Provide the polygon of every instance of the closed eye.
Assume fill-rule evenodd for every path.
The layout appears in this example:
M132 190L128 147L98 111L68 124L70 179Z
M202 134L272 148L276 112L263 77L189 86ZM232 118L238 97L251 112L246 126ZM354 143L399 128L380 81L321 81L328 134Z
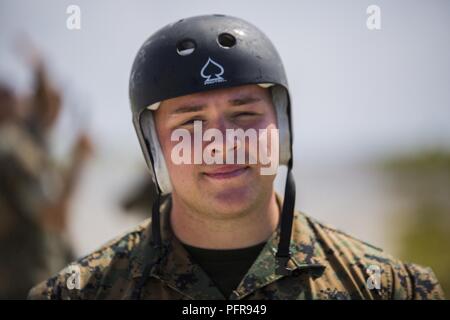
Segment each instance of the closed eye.
M239 117L247 117L258 116L259 114L260 113L250 112L240 112L235 114L232 116L236 118Z

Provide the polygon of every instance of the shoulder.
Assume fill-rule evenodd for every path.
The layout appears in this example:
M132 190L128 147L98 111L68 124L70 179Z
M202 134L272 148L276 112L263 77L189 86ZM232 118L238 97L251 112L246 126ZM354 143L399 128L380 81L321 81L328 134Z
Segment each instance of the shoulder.
M98 294L100 290L112 283L119 280L118 278L126 279L129 273L131 255L141 241L144 231L150 223L149 218L132 230L108 242L99 249L84 257L70 264L54 276L32 288L28 295L28 299L38 300L55 299L94 299Z
M404 262L387 253L382 249L352 236L334 227L320 222L302 213L299 213L305 216L313 232L318 245L322 250L322 254L326 261L338 269L342 269L360 282L361 286L373 285L380 296L385 299L444 299L444 295L438 281L431 268L422 266L412 263Z

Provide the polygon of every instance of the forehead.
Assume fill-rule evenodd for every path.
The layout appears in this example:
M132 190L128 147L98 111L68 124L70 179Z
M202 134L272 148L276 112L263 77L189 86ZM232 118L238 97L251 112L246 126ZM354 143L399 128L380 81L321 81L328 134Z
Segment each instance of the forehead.
M244 85L235 87L219 89L211 90L205 92L201 92L169 99L162 101L161 105L163 105L166 107L171 106L175 106L191 102L200 103L208 103L208 101L213 100L223 99L225 100L242 98L242 97L250 95L254 97L265 98L270 98L269 90L262 88L257 85L250 84L252 85Z

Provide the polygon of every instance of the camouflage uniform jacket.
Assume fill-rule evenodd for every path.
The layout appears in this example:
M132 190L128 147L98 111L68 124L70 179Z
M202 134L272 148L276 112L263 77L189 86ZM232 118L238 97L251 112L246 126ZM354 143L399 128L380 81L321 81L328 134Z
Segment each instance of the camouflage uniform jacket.
M142 285L139 295L141 299L228 299L232 300L247 299L443 299L443 292L431 269L412 264L403 263L386 254L381 250L320 223L300 212L296 212L293 225L291 247L292 257L288 264L293 271L291 275L284 276L275 274L276 261L275 256L279 235L279 227L272 235L251 267L238 286L229 297L224 297L202 268L192 260L182 245L172 232L169 224L170 201L166 201L162 206L161 232L163 250L159 253L151 248L151 222L147 220L132 231L108 243L97 251L83 258L63 270L56 276L34 287L29 294L30 299L124 299L137 298L133 295L140 281ZM69 291L67 283L73 269L78 272L78 285ZM144 269L148 270L148 276L143 278Z

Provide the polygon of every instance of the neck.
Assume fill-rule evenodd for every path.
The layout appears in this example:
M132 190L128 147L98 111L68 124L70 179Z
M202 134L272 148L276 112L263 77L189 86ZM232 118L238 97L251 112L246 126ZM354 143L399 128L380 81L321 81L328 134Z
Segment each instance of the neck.
M210 215L200 214L182 205L181 200L175 195L172 196L172 208L170 217L172 230L180 241L189 245L196 247L210 249L235 249L249 247L268 240L277 227L279 220L280 212L273 189L267 197L247 213L231 219L221 219Z

